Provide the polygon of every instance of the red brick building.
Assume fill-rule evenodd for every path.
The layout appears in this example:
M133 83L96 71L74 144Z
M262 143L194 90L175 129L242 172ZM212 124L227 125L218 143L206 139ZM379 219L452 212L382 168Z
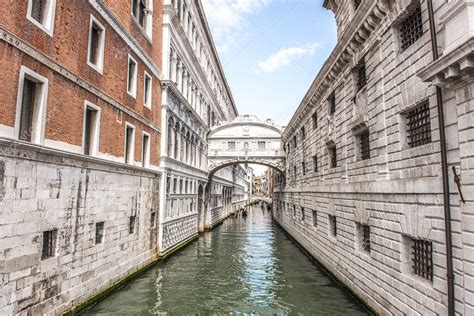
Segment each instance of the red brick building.
M0 293L0 314L61 312L153 260L156 253L156 222L159 205L155 200L159 193L162 33L162 0L134 0L126 1L104 0L0 0L0 178Z

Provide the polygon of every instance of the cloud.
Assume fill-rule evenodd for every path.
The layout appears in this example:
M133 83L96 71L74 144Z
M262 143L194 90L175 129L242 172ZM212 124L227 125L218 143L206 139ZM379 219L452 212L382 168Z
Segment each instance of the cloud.
M297 47L284 48L280 50L273 54L265 60L258 63L258 68L259 72L269 73L274 72L286 66L290 65L291 62L305 56L312 56L321 45L318 43L310 43Z
M235 32L243 30L247 21L248 16L255 13L269 5L274 1L272 0L203 0L203 4L205 9L207 18L213 31L213 35L217 48L220 52L227 51L235 41Z

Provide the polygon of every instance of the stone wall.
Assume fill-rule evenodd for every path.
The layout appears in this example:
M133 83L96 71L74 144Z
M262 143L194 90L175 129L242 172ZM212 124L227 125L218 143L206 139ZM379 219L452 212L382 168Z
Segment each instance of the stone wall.
M156 226L158 211L159 174L100 160L17 143L13 141L0 141L0 280L0 314L7 315L16 313L38 315L50 312L59 313L105 288L154 259L157 255ZM41 259L44 252L44 231L56 230L57 237L54 243L54 254L51 258ZM96 225L104 221L104 236L102 243L96 243ZM131 216L135 216L132 234L130 220Z

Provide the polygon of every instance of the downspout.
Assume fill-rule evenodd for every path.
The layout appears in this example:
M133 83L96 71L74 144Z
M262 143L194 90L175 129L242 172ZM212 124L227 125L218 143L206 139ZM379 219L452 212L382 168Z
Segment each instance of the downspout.
M450 202L449 180L447 156L444 113L443 96L441 88L437 86L436 89L437 104L439 128L440 136L441 156L442 171L443 191L445 225L446 245L447 288L448 300L448 316L455 316L454 283L453 263L452 248L451 217ZM427 0L430 28L433 59L435 61L439 58L434 16L434 13L432 0Z

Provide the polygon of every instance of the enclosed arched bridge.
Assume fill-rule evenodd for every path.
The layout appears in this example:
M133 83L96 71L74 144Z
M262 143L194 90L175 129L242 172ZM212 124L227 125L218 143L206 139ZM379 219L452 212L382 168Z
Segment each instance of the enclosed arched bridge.
M282 172L285 170L285 155L282 138L283 129L269 120L262 122L255 116L247 115L237 117L231 122L216 127L211 130L208 136L208 151L209 173L211 177L218 170L229 165L242 163L257 164L272 167Z

